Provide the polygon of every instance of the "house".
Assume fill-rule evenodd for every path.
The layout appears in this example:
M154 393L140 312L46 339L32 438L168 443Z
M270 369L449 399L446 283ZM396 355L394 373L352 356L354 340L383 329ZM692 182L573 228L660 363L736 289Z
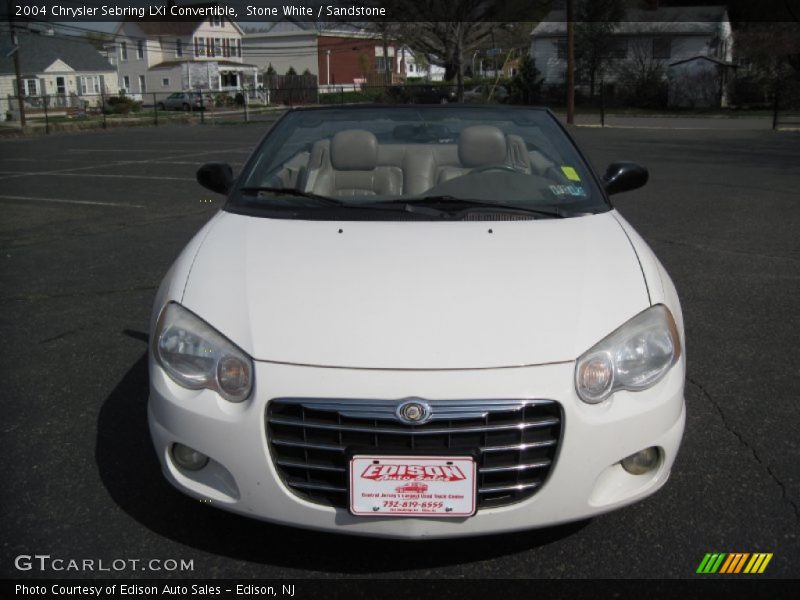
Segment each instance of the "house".
M728 73L732 69L733 37L726 6L659 7L657 2L652 2L653 8L627 10L625 20L615 26L604 68L597 76L604 82L617 82L622 72L636 63L657 67L669 87L669 100L671 104L685 104L686 95L682 90L698 81L714 82L709 86L716 90L714 94L694 99L700 102L693 105L725 104L724 83ZM566 18L564 9L550 12L531 34L531 53L545 85L564 84L566 76ZM577 84L586 86L588 81L578 79Z
M244 35L242 43L247 60L258 67L259 72L264 73L271 67L279 75L285 74L291 67L298 75L307 70L314 75L318 75L317 40L317 30L310 24L286 20L267 23L265 29L254 32L249 32Z
M403 79L401 68L396 58L397 44L389 40L386 45L387 57L384 57L384 44L379 34L369 31L341 24L335 28L318 32L318 60L321 86L341 86L370 84L381 85L396 83ZM390 76L386 77L387 63Z
M224 17L211 16L167 21L131 18L121 22L114 34L113 61L117 68L119 91L138 97L147 94L161 95L170 91L193 90L231 91L257 85L257 66L244 62L242 40L244 33L238 24Z
M246 34L244 40L244 51L249 61L259 66L260 73L266 72L270 65L279 74L283 74L291 67L299 74L306 70L317 76L320 87L352 88L365 84L383 85L386 81L385 76L384 43L379 33L349 23L307 23L288 20L269 24L265 30ZM397 45L391 40L385 45L392 83L404 79L403 69L396 59Z
M42 96L49 96L48 106L77 106L78 101L99 104L99 94L108 92L115 83L116 75L112 66L93 45L83 38L57 34L51 28L38 32L18 32L17 37L23 96L27 97L26 104L34 110L42 105ZM7 113L14 115L18 109L16 100L10 101L18 94L13 55L10 51L0 54L0 118L6 118ZM12 49L11 40L9 34L0 34L0 47Z
M428 81L444 81L445 68L429 62L423 53L415 52L407 46L403 46L399 52L400 64L406 78L417 78L424 79Z

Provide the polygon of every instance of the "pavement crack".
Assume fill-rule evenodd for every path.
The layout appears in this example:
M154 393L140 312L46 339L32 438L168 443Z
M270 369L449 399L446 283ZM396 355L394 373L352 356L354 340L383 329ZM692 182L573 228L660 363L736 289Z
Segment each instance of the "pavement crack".
M656 243L690 248L726 254L740 255L768 259L776 259L793 261L797 261L799 257L777 254L771 254L732 249L722 248L706 244L701 244L678 240L672 240L660 238L654 238L652 241Z
M66 298L74 298L110 295L124 293L131 293L156 290L158 286L152 285L144 285L142 286L130 286L132 287L77 292L60 294L32 294L21 296L0 297L0 302L25 301L42 301Z
M38 342L40 345L59 340L72 334L77 333L85 329L84 327L79 327L69 330L68 330L56 335L45 339Z
M687 381L698 389L701 393L712 405L720 417L724 427L738 439L740 443L750 451L755 459L766 471L769 476L779 487L782 493L782 499L790 505L793 511L796 522L800 525L800 508L796 502L789 497L786 486L776 474L771 465L765 462L759 455L755 447L742 436L729 422L721 406L711 395L702 384L687 376Z

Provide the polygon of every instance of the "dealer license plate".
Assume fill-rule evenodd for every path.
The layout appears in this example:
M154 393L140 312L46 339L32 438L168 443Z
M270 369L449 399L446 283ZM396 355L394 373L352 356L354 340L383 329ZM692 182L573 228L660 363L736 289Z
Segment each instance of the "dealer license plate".
M470 457L424 456L377 456L355 455L350 462L350 504L352 515L438 517L462 517L474 515L475 510L475 492L476 468L474 459Z

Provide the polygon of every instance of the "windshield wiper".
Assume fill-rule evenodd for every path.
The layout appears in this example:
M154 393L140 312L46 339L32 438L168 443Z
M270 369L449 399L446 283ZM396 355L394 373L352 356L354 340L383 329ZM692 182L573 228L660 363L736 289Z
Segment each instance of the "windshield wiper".
M238 190L245 193L262 192L267 192L305 198L313 200L327 206L333 206L339 208L357 209L378 210L398 210L428 216L441 216L447 214L447 211L437 210L432 208L422 207L418 208L411 205L399 205L391 202L359 203L346 202L338 199L290 188L268 187L245 187Z
M305 198L313 200L321 204L339 207L350 206L350 204L337 199L321 195L303 191L292 188L274 187L267 187L260 186L256 187L244 187L239 189L240 192L250 193L265 192Z
M560 209L555 207L551 210L514 205L502 204L475 199L463 198L447 195L438 195L414 198L400 199L375 204L392 205L402 205L406 210L419 206L425 206L431 204L450 203L463 206L454 212L462 213L475 210L490 210L498 212L532 214L552 218L565 218L566 214ZM454 211L442 209L442 212L453 214Z

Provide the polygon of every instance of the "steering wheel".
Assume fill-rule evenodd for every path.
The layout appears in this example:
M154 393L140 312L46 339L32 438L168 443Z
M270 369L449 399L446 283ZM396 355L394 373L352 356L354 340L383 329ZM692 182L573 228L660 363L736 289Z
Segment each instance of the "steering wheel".
M470 171L470 174L482 173L492 171L504 171L517 173L521 172L519 170L509 165L501 164L496 165L489 165L477 168Z

